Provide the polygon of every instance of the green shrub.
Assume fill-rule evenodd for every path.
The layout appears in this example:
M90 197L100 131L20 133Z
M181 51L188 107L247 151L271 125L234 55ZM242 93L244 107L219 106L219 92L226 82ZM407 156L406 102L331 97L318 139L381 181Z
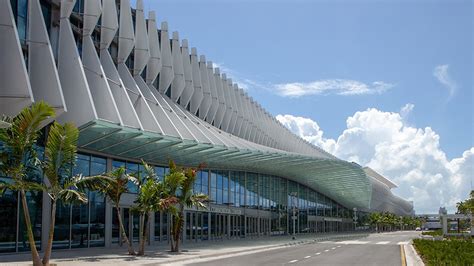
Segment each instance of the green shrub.
M425 263L427 265L439 266L440 265L474 265L474 243L470 241L460 240L453 240L437 241L422 239L414 239L413 242L414 246Z
M426 231L422 232L422 235L439 236L443 235L443 233L441 229L436 229L438 230L430 231Z

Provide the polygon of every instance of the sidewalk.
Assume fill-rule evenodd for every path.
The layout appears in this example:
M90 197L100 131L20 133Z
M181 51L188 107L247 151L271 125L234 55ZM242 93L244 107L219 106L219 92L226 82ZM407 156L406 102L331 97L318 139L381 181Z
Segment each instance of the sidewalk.
M60 265L80 265L82 266L96 264L133 265L147 265L170 264L193 259L232 255L248 252L253 252L304 244L309 243L331 240L360 238L368 235L368 233L340 233L338 234L326 234L298 235L296 240L292 240L290 236L281 236L237 239L229 240L215 240L199 242L186 242L181 247L181 252L176 254L169 252L169 245L158 245L146 246L146 256L128 256L126 247L76 249L70 250L57 250L53 251L53 258L51 262ZM0 257L0 265L31 265L31 258L30 253L22 253L20 254L2 254Z

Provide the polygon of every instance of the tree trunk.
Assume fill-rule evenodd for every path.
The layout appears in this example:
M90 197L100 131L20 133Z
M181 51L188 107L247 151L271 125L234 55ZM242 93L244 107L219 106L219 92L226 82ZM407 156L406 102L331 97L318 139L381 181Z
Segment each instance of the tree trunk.
M183 224L184 208L182 207L181 206L180 211L173 224L174 230L173 229L174 246L172 242L172 252L179 252L179 243L181 235L181 232Z
M117 204L116 206L117 214L120 228L121 234L124 243L125 242L127 244L128 250L129 255L136 255L132 245L127 236L126 233L122 220L120 210L120 208Z
M24 217L25 221L24 220L27 231L28 239L30 246L31 250L32 260L34 266L38 266L42 265L42 262L36 247L31 222L27 200L25 191L21 188L20 193L23 210Z
M52 250L53 239L54 233L55 223L56 205L56 201L54 200L53 199L52 204L51 217L49 231L48 240L44 255L42 261L45 266L49 266L49 262Z
M141 213L143 214L140 214L139 236L139 248L138 255L142 256L144 253L146 238L146 224L147 226L146 219L146 213Z

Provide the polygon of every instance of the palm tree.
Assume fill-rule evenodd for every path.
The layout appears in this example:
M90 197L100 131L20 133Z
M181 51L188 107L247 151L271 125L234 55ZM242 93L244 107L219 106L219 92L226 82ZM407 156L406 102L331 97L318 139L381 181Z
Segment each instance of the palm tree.
M165 190L163 194L165 200L171 201L176 198L176 204L169 204L166 208L167 211L172 214L171 243L171 252L179 252L179 242L183 226L184 218L184 207L192 208L190 207L203 208L207 208L205 204L208 200L207 195L201 193L197 194L193 194L193 185L196 178L196 174L197 170L202 168L202 164L196 168L179 168L171 159L169 163L170 173L165 177L164 184Z
M371 224L375 226L376 233L377 232L379 232L379 224L381 221L381 214L377 212L372 212L374 213L370 213L369 218L370 225Z
M124 167L121 167L100 176L107 178L109 180L97 190L101 193L109 200L110 200L115 207L119 224L122 240L122 244L124 241L127 245L129 255L136 255L132 245L126 233L123 223L121 215L120 199L123 194L129 192L127 185L129 181L130 181L136 184L137 180L134 176L127 174Z
M3 118L4 125L9 124L9 126L0 129L0 140L3 144L3 150L0 156L0 170L7 176L11 177L13 181L10 185L5 183L0 184L0 190L8 189L20 192L20 196L28 239L29 244L31 249L32 261L34 265L42 265L40 257L35 243L27 200L26 193L31 190L43 190L42 184L29 180L26 171L28 164L36 164L37 158L34 147L39 137L42 126L46 120L54 117L55 113L53 108L44 102L40 101L35 103L28 108L23 109L15 118Z
M140 218L139 231L139 248L138 255L144 255L145 249L145 245L149 231L149 221L152 212L159 210L158 202L160 198L160 188L163 184L159 184L158 180L153 168L143 161L142 160L142 164L144 168L143 176L141 175L136 176L137 180L138 192L137 198L135 201L135 206L133 207L133 211L139 214Z
M62 125L55 122L50 128L45 149L45 160L43 164L43 172L47 181L43 191L47 192L51 200L51 210L49 234L44 256L42 261L44 265L49 265L54 235L56 207L59 201L65 204L85 204L88 200L86 190L97 190L102 185L107 181L101 176L87 177L77 176L69 178L60 178L63 176L70 176L72 167L76 159L77 143L79 132L75 126L69 123Z

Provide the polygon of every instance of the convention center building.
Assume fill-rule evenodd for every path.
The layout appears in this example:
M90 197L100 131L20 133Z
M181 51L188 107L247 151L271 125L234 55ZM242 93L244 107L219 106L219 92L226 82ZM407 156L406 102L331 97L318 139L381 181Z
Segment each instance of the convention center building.
M207 169L199 171L193 190L209 195L211 202L206 210L186 209L183 242L265 236L350 231L360 226L364 216L373 211L386 211L400 215L413 215L413 204L392 194L391 189L397 186L373 170L338 158L292 133L207 58L175 31L170 32L167 22L158 22L154 11L144 14L143 0L138 0L133 8L128 0L0 0L0 115L14 116L34 102L45 101L55 108L58 122L72 122L80 129L78 157L72 174L95 175L123 166L131 173L140 173L142 159L154 166L160 179L167 174L167 161L172 158L179 165L194 166L204 162ZM58 205L53 248L64 249L112 246L121 244L117 216L111 204L96 192L90 192L88 204L82 205ZM29 250L18 192L8 192L0 197L0 252L19 252ZM39 247L44 246L48 236L50 201L46 194L29 192L28 199L35 236ZM131 212L136 190L133 186L122 199L122 215L126 229L134 241L138 241L138 216ZM169 241L169 214L156 212L151 220L150 244ZM31 172L31 178L43 179L40 172ZM0 180L8 182L9 178L4 176Z

